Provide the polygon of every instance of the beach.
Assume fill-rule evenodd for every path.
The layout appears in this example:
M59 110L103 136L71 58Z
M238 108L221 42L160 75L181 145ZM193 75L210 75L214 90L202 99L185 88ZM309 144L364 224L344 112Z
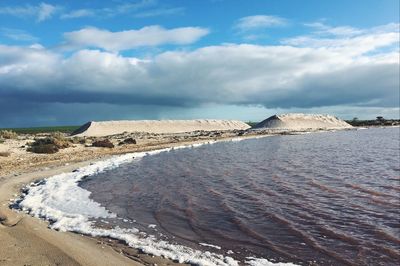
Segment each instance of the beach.
M114 149L91 147L85 147L85 145L77 145L62 150L58 153L52 154L35 154L25 151L26 147L20 148L29 140L33 140L33 136L23 136L16 140L7 140L1 145L1 149L8 151L11 155L7 157L0 157L0 243L6 243L0 251L0 265L143 265L153 264L162 265L178 264L160 257L149 256L120 244L68 232L59 232L48 228L48 223L24 213L9 209L10 199L15 199L24 186L34 181L53 176L61 173L70 172L80 167L89 165L94 162L107 159L115 155L141 151L146 151L191 144L200 143L212 140L227 140L238 137L238 132L227 132L216 134L212 132L201 136L192 133L161 137L151 140L138 141L137 145L118 146ZM262 134L258 132L249 137Z
M282 0L226 1L116 0L110 1L0 0L0 208L0 266L84 265L95 266L133 265L158 266L337 266L400 266L400 20L400 1L298 1Z
M234 130L230 131L190 132L178 134L125 133L101 138L110 140L111 143L115 144L114 148L94 147L90 144L99 139L95 137L85 137L85 143L76 143L53 154L37 154L26 151L27 144L39 136L23 135L15 139L9 139L0 145L0 151L6 151L11 154L7 157L0 157L0 241L7 244L0 252L0 265L143 265L175 265L180 263L157 256L147 255L137 249L129 247L121 241L106 237L93 237L70 232L60 232L49 228L49 223L31 216L21 211L12 210L9 206L21 193L21 189L32 182L63 173L70 173L79 169L117 158L121 155L129 155L146 151L161 150L168 150L173 147L196 147L202 144L231 141L246 139L255 139L269 136L298 135L311 132L303 130L293 131L260 130L250 131ZM135 138L135 143L120 145L124 140ZM42 134L39 138L51 137L51 134ZM330 130L315 130L312 132L325 132Z
M1 221L0 230L0 239L1 243L5 243L0 251L0 265L135 265L135 262L120 255L108 246L99 244L95 240L89 239L73 233L62 233L48 229L46 222L34 218L23 213L18 213L8 208L9 199L13 198L19 191L23 185L37 179L45 178L66 171L71 171L75 168L87 164L87 163L77 163L66 166L53 166L48 169L38 169L34 172L21 174L17 176L13 174L2 177L0 183L0 217Z

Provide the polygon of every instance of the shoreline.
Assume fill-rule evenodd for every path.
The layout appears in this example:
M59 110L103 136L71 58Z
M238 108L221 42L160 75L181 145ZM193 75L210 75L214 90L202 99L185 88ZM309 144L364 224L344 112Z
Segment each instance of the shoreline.
M92 159L85 156L78 158L71 156L64 160L41 163L29 165L25 168L18 168L5 175L0 176L0 241L8 244L5 249L0 249L0 265L19 265L27 264L40 265L44 264L77 265L147 265L155 264L162 265L183 265L170 260L145 254L116 240L106 238L94 237L71 232L59 232L48 228L48 222L31 216L22 212L18 212L9 208L10 200L20 194L22 188L31 182L47 178L65 172L71 172L76 169L98 161L103 161L115 156L143 151L152 151L165 148L197 144L203 144L209 142L221 142L286 135L298 135L306 132L255 132L251 135L222 137L211 137L186 141L151 143L147 145L124 147L120 149L112 150L105 148L96 148L92 155ZM328 132L319 130L312 133Z
M18 196L24 186L32 182L44 179L65 172L71 172L77 168L89 165L94 162L102 161L115 156L141 151L149 151L185 145L199 144L211 141L221 142L273 136L269 134L262 135L238 136L216 139L212 138L190 141L165 143L120 151L100 153L93 159L87 159L83 157L82 161L76 162L76 158L59 162L31 165L25 169L18 169L0 177L0 241L7 244L4 249L0 249L0 265L44 265L48 264L67 265L148 265L152 264L163 265L183 265L164 258L148 255L117 241L107 240L70 232L60 232L48 228L48 222L31 216L23 212L18 212L9 208L10 200Z
M49 229L47 222L33 217L22 212L18 212L9 208L9 200L17 195L23 186L33 181L49 177L63 172L72 171L76 168L90 164L90 161L84 162L76 163L61 167L56 166L50 169L36 171L32 173L27 173L16 177L12 175L6 177L0 181L0 241L7 244L0 251L0 265L88 265L111 265L115 263L119 265L141 265L120 255L108 246L100 245L86 237L70 232L59 232Z

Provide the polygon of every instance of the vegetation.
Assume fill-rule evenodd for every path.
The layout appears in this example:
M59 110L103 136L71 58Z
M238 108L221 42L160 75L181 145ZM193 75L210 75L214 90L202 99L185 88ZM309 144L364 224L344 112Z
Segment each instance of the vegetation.
M16 139L18 136L19 135L15 132L11 130L1 130L0 133L0 137L3 139Z
M59 131L54 131L56 132L52 132L50 133L51 137L52 137L59 140L66 140L66 133L63 133Z
M70 138L69 141L74 144L86 144L86 138L84 137L78 137L77 136Z
M45 138L36 139L32 144L31 143L27 150L28 151L35 153L41 153L50 154L55 153L62 149L69 147L70 145L69 141L64 138L47 137Z
M346 122L353 126L357 127L374 126L389 126L400 125L400 120L396 119L384 119L383 117L379 116L378 116L376 120L359 120L358 118L354 118L351 120L347 120Z
M12 131L19 134L32 134L45 133L58 132L67 133L71 133L80 127L81 126L56 126L54 127L40 127L20 128L8 128L0 129L2 131Z

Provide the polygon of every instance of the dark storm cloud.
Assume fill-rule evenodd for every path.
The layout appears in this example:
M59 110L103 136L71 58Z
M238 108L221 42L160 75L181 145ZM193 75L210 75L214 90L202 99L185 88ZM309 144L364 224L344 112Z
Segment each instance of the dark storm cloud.
M125 56L115 53L96 50L79 50L68 56L39 46L23 47L0 45L0 122L8 120L4 117L15 117L19 119L16 115L45 115L44 110L49 111L49 106L79 106L80 111L94 107L123 105L130 109L136 106L152 106L153 110L174 107L190 107L213 103L223 105L262 105L268 108L309 108L335 106L399 107L399 54L397 49L399 33L391 31L384 32L368 32L352 37L326 40L307 38L306 46L303 37L301 46L290 45L272 46L248 45L227 45L203 47L192 51L176 51L164 52L146 60ZM77 114L63 107L51 109L55 116L67 118ZM108 108L109 112L118 112L113 108ZM301 42L298 38L290 42Z

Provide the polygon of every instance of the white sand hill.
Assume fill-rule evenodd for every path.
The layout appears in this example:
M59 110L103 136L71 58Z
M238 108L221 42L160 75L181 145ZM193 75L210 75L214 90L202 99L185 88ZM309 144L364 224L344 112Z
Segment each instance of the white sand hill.
M258 129L276 129L283 130L281 129L296 130L321 129L335 129L352 128L352 126L344 121L333 116L329 115L292 113L293 114L285 114L275 115L270 117L254 126L253 128Z
M104 121L98 122L92 121L87 123L73 133L73 135L82 136L105 136L119 134L126 132L130 133L134 132L163 133L179 133L197 131L201 130L205 131L228 130L244 130L251 127L242 121L228 120L123 120L121 121Z

